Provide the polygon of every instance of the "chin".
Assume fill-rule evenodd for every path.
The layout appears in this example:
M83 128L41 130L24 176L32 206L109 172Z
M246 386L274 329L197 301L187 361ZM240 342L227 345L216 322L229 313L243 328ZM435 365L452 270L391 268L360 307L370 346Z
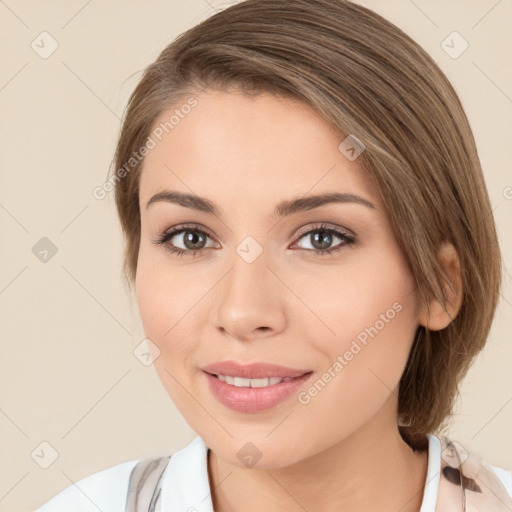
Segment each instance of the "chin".
M227 439L223 442L219 442L218 436L212 435L214 443L209 443L207 438L203 437L206 443L215 453L217 458L225 461L235 466L242 468L253 468L264 470L276 469L290 466L301 461L307 455L297 450L298 443L292 438L288 437L288 443L284 444L281 438L269 439L264 437L268 435L268 431L260 436L256 435L245 435Z

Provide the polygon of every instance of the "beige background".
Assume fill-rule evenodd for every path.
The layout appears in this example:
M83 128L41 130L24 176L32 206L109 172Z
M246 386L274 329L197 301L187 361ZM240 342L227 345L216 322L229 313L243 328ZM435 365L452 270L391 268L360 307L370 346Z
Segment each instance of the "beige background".
M123 0L88 0L56 1L0 0L0 160L1 166L0 213L1 236L0 267L1 356L0 361L0 430L1 436L0 511L30 511L73 482L109 466L143 456L178 451L195 437L168 397L151 366L146 367L131 353L144 337L134 301L127 296L120 279L122 240L112 197L96 201L91 190L105 181L126 100L143 70L174 37L227 4L210 0ZM446 0L367 0L360 2L389 18L419 42L436 60L458 90L473 127L486 176L506 265L510 267L512 256L512 182L511 167L512 69L510 57L511 0L450 1ZM512 468L512 385L511 362L512 296L510 276L507 272L500 304L487 348L465 380L450 434L496 465ZM469 43L469 48L456 59L446 53L441 42L455 30ZM58 248L45 264L31 250L45 236ZM58 42L58 49L46 59L31 48L32 40L40 53L51 48L49 36L38 36L45 30ZM53 449L59 456L46 470L41 467L50 463Z

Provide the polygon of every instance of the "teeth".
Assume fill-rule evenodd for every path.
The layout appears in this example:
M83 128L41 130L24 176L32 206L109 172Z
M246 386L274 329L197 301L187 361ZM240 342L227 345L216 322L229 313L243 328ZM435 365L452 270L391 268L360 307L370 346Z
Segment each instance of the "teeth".
M292 380L288 377L283 378L275 377L265 378L251 379L238 377L234 377L226 375L218 374L217 377L222 381L234 386L239 387L251 387L255 388L260 387L265 387L287 381Z

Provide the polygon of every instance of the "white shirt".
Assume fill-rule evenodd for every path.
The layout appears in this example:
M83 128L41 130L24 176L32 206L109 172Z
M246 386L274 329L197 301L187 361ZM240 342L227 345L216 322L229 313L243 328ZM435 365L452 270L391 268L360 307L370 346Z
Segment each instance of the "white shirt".
M207 468L207 459L208 447L198 435L189 445L172 455L162 477L161 512L213 512ZM66 488L39 508L35 512L109 512L122 512L125 508L129 478L132 469L140 459L136 459L118 464L84 478ZM435 435L427 434L429 439L428 452L428 466L422 503L420 512L434 512L438 491L441 463L441 442ZM494 466L490 466L504 485L508 493L512 497L512 472Z

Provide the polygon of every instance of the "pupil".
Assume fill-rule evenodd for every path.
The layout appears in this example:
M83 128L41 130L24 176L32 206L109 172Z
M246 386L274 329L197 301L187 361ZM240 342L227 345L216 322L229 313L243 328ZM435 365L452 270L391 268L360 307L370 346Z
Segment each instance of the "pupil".
M320 231L313 235L313 246L316 246L318 241L319 243L317 248L320 249L324 249L328 247L330 245L331 241L331 235L329 232L325 231Z
M202 247L197 247L198 244L201 245L201 240L200 243L196 240L204 238L202 234L192 231L187 231L184 238L185 244L189 249L199 249ZM205 241L203 240L202 240L203 243Z

